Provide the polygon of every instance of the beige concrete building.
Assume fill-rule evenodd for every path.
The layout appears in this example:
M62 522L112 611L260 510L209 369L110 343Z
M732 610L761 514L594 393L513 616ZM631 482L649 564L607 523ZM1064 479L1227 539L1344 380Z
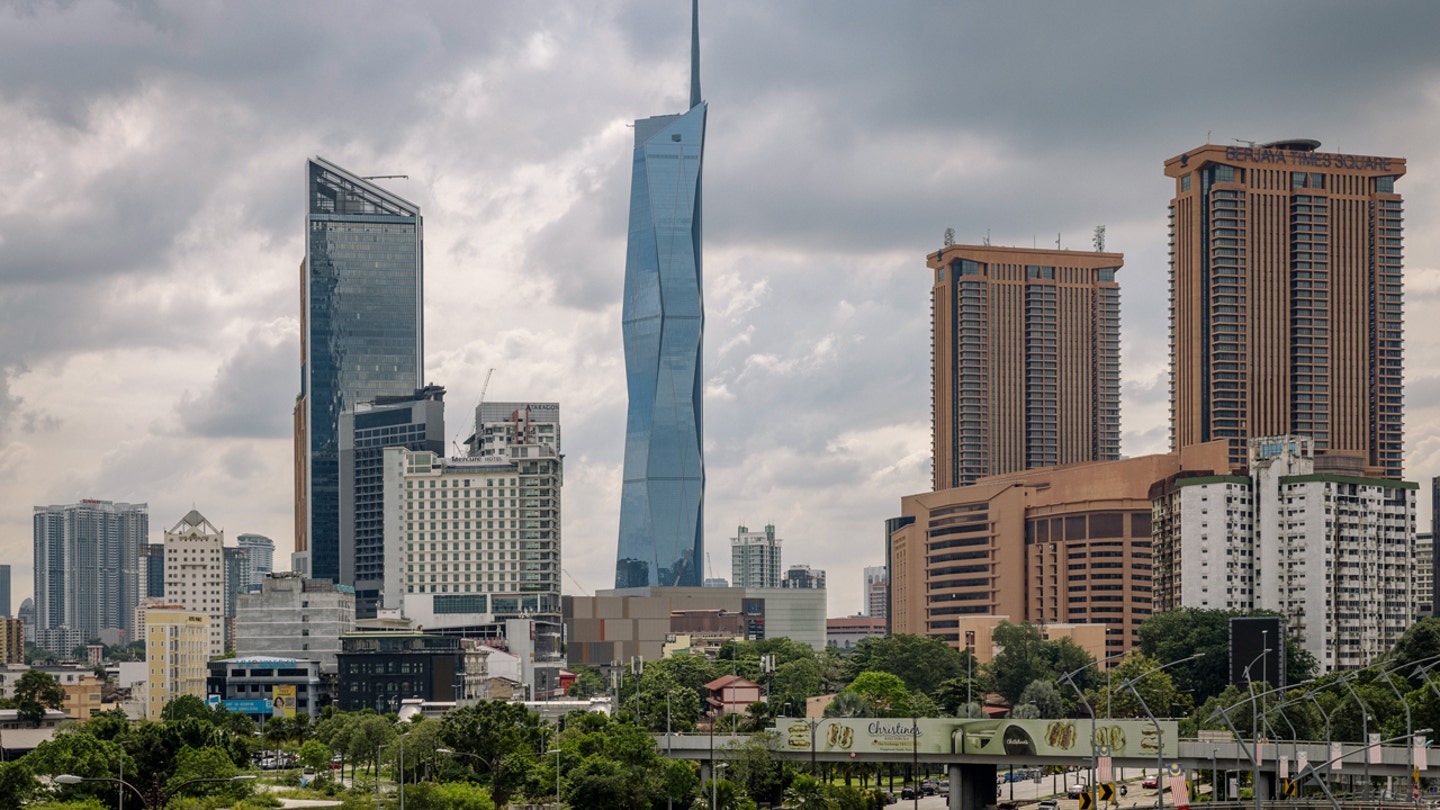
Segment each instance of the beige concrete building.
M206 694L205 683L211 638L211 617L203 612L153 608L146 613L146 668L147 672L145 714L146 719L159 720L165 704L180 695L189 694L204 699Z
M655 661L663 656L667 643L674 643L676 635L696 632L696 612L712 611L743 618L745 639L786 637L820 650L826 646L826 591L822 589L752 589L736 588L658 587L599 591L596 596L563 596L562 603L569 663L608 667L612 662L623 663L636 656Z
M219 657L225 653L225 617L224 534L197 511L192 510L164 535L165 555L165 598L167 602L181 605L187 610L208 615L210 624L208 657Z
M1119 458L1119 289L1114 276L1123 263L1123 254L989 246L950 245L926 258L932 274L932 393L933 489L942 490L975 482L982 477L1079 462Z
M1000 616L1036 624L1104 624L1111 629L1101 648L1112 654L1128 649L1135 643L1135 627L1153 612L1150 489L1156 483L1183 470L1226 471L1226 443L1211 443L1174 454L1061 466L981 479L973 485L904 497L900 517L887 522L891 602L891 632L939 636L960 649L966 642L965 630L976 632L975 649L987 646L980 625L970 626L969 619Z
M1165 174L1175 180L1175 195L1170 204L1170 317L1172 449L1220 439L1232 440L1230 465L1245 466L1247 438L1283 435L1311 436L1318 452L1356 453L1376 475L1399 480L1402 474L1402 203L1394 182L1406 172L1405 159L1319 152L1319 141L1292 140L1252 147L1205 145L1165 161Z

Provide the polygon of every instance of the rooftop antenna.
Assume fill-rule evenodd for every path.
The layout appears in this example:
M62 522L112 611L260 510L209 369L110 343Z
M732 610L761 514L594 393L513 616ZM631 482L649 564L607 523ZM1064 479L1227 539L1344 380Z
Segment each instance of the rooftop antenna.
M389 175L362 176L361 179L365 180L388 179L409 179L408 174L391 174Z
M1105 244L1106 226L1102 224L1094 227L1093 242L1095 252L1104 252L1105 248Z
M1212 130L1207 130L1206 143L1208 146L1211 142Z
M1057 231L1057 238L1055 242L1057 250L1061 250L1061 234Z
M944 232L943 239L943 245L947 247L955 245L955 229L952 227L947 227Z
M692 38L690 107L694 108L701 103L701 94L699 72L699 45L698 22L698 0L692 0Z
M1241 138L1232 138L1235 142L1244 144L1252 148L1256 147L1256 142L1253 140L1249 140Z
M990 230L988 227L983 242L984 246L991 246L991 239Z

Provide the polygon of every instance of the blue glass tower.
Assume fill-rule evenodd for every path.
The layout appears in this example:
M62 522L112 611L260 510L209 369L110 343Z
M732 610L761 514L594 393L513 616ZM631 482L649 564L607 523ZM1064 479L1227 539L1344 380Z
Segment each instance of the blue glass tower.
M616 571L616 587L701 586L704 486L702 396L702 344L704 320L701 279L702 210L701 180L707 105L701 100L698 67L698 0L692 4L691 106L687 113L636 120L622 326L627 370L628 414Z
M342 411L352 411L357 403L413 393L423 387L422 254L422 220L417 206L319 157L307 162L307 256L302 272L302 378L300 442L304 454L297 493L303 501L304 522L297 520L296 551L308 554L308 575L342 582L341 547L355 539L342 537L340 514L339 422Z

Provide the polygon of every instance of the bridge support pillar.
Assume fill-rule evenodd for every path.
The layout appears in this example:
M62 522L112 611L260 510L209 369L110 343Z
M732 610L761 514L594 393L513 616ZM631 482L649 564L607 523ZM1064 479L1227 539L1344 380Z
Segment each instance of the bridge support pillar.
M992 764L967 764L955 763L948 766L948 773L950 785L949 802L949 810L981 810L996 803L997 777L997 767Z
M1257 783L1252 787L1260 797L1262 802L1268 802L1274 800L1276 793L1276 774L1274 771L1260 770L1257 776Z

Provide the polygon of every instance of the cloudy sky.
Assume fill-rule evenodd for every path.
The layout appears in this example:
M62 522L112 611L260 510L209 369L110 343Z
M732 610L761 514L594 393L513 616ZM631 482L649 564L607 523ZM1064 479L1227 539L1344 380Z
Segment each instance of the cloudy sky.
M688 96L688 2L52 2L13 0L0 4L0 557L15 567L14 603L31 592L31 506L90 498L149 502L153 540L194 506L230 534L266 533L285 557L292 545L291 408L299 386L298 265L303 255L303 160L317 153L360 174L409 174L385 185L423 207L426 239L426 378L449 388L450 432L462 437L488 368L496 369L487 398L560 401L567 463L564 530L566 589L609 587L613 573L625 404L620 318L632 118L682 111ZM777 524L786 560L828 569L832 617L859 610L861 567L882 562L882 521L929 482L928 274L923 261L953 226L960 241L1089 248L1092 226L1108 225L1108 249L1123 251L1123 451L1132 455L1165 451L1166 158L1206 142L1316 137L1325 150L1406 157L1407 389L1408 478L1440 475L1440 138L1440 5L1429 3L995 3L724 0L702 7L702 79L710 110L705 181L707 535L715 576L729 576L728 540L737 525Z

